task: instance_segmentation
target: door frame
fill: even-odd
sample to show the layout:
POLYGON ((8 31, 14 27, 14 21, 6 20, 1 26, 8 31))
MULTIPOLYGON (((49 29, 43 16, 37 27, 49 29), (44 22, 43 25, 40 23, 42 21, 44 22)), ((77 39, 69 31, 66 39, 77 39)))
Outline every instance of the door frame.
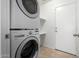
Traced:
POLYGON ((7 37, 5 36, 10 34, 10 29, 9 31, 10 27, 10 0, 1 0, 1 57, 4 57, 2 58, 8 57, 9 59, 10 55, 10 38, 5 38, 7 37), (5 26, 4 24, 5 22, 5 26), (5 9, 4 10, 4 8, 5 8, 5 9), (4 23, 3 24, 3 22, 4 22, 4 23), (3 45, 2 46, 2 44, 3 44, 3 45), (3 48, 3 46, 4 46, 4 47, 3 48), (3 56, 3 54, 4 54, 4 55, 3 56))

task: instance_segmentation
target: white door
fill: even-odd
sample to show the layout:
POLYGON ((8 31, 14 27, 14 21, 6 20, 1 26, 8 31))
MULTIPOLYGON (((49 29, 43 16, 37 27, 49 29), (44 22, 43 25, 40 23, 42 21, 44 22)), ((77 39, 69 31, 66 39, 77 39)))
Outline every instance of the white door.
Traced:
POLYGON ((72 35, 76 33, 76 14, 75 9, 76 11, 75 4, 69 4, 71 5, 66 5, 56 8, 56 25, 57 29, 56 36, 56 49, 69 53, 74 54, 76 54, 76 47, 75 40, 76 42, 76 37, 72 35))

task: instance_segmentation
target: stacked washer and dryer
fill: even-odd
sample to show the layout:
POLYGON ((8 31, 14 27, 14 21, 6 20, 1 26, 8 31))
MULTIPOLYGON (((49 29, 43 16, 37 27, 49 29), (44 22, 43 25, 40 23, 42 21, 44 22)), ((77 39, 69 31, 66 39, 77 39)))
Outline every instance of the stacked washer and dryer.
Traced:
POLYGON ((11 3, 10 10, 11 15, 10 18, 11 16, 10 25, 10 35, 11 33, 10 38, 10 57, 15 58, 31 58, 38 57, 39 50, 40 44, 40 37, 39 33, 40 25, 39 10, 38 1, 36 0, 10 0, 10 5, 11 3))

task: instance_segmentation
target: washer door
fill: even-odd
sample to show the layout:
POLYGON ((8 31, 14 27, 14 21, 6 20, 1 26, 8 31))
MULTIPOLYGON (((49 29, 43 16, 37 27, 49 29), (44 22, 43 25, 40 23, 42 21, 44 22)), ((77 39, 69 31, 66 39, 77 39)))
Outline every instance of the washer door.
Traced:
POLYGON ((36 37, 29 37, 27 38, 21 43, 17 49, 15 56, 17 58, 32 58, 37 57, 39 49, 39 45, 38 40, 36 37))
POLYGON ((38 10, 38 5, 37 0, 16 0, 18 6, 25 15, 29 17, 34 18, 38 16, 39 12, 38 13, 39 8, 38 10))

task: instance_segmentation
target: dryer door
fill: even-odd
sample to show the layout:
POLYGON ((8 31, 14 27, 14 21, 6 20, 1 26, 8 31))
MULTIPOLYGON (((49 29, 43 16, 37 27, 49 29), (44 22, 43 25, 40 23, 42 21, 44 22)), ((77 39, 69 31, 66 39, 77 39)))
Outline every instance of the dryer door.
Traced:
POLYGON ((38 16, 39 12, 38 13, 39 8, 38 10, 38 5, 37 0, 16 0, 18 6, 25 15, 29 17, 34 18, 38 16))
POLYGON ((19 46, 16 51, 15 57, 18 58, 32 58, 37 57, 39 49, 39 45, 38 40, 36 37, 29 37, 25 39, 19 46))

